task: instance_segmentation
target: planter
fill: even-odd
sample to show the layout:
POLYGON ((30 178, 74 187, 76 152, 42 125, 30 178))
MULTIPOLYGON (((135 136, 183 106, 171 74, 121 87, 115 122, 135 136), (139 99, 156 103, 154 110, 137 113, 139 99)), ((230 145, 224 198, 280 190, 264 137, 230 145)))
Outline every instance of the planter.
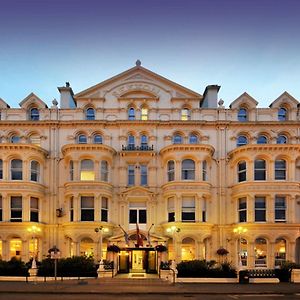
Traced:
POLYGON ((238 279, 236 278, 177 278, 176 281, 178 283, 238 283, 238 279))
POLYGON ((292 269, 291 276, 291 282, 294 283, 300 283, 300 269, 292 269))

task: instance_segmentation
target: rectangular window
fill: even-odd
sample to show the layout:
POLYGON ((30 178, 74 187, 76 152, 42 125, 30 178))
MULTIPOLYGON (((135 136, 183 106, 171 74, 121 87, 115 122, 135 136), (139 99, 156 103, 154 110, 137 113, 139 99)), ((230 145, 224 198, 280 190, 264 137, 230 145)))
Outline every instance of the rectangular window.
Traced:
POLYGON ((194 197, 183 197, 182 200, 182 222, 195 222, 195 201, 194 197))
POLYGON ((137 218, 137 210, 135 209, 130 209, 129 214, 129 222, 130 224, 134 224, 138 223, 137 218))
POLYGON ((208 180, 207 171, 207 163, 208 162, 204 161, 202 163, 202 179, 203 181, 207 181, 208 180))
POLYGON ((168 197, 168 222, 174 222, 175 220, 175 201, 174 197, 170 197, 169 199, 168 197))
POLYGON ((286 161, 284 160, 276 160, 275 163, 275 180, 286 180, 286 161))
POLYGON ((255 222, 265 222, 266 220, 266 201, 265 197, 255 197, 255 222))
POLYGON ((244 198, 239 198, 238 201, 238 210, 239 218, 239 222, 247 222, 247 201, 246 197, 242 197, 244 198))
POLYGON ((286 198, 283 196, 276 196, 275 199, 275 222, 286 222, 286 198))
POLYGON ((147 222, 147 215, 146 204, 143 202, 137 203, 139 202, 132 202, 128 205, 130 206, 129 213, 129 223, 132 224, 137 224, 135 223, 142 224, 146 224, 147 222))
POLYGON ((139 209, 139 221, 138 223, 142 224, 146 224, 147 222, 147 220, 146 209, 139 209))
POLYGON ((74 220, 74 200, 73 195, 70 199, 70 222, 73 222, 74 220))
POLYGON ((1 158, 0 161, 0 179, 3 179, 3 162, 1 158))
POLYGON ((33 222, 39 222, 39 199, 35 197, 31 197, 30 200, 30 221, 33 222))
POLYGON ((207 206, 206 201, 207 200, 203 199, 202 204, 202 222, 206 222, 207 220, 207 215, 206 210, 207 212, 206 204, 207 206))
POLYGON ((101 206, 101 221, 104 222, 108 222, 108 198, 106 197, 102 197, 101 206))
POLYGON ((238 165, 238 182, 241 182, 246 181, 246 163, 244 160, 242 163, 241 161, 238 165))
POLYGON ((254 165, 254 180, 266 180, 266 165, 265 160, 255 160, 254 165))
POLYGON ((147 165, 140 165, 140 169, 141 181, 141 185, 144 186, 148 184, 147 179, 148 178, 147 173, 147 165))
POLYGON ((2 197, 0 194, 0 221, 3 221, 3 216, 2 201, 2 197))
POLYGON ((12 196, 11 199, 11 216, 10 221, 13 222, 22 222, 22 196, 12 196))
POLYGON ((135 166, 133 165, 128 165, 128 186, 131 186, 135 185, 135 166))
POLYGON ((92 196, 81 196, 81 221, 94 221, 94 197, 92 196))

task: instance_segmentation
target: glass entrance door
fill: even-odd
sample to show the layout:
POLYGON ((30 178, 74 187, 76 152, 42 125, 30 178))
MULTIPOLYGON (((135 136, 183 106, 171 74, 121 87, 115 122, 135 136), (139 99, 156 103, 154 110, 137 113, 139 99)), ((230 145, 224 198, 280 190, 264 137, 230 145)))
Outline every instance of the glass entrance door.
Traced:
POLYGON ((144 271, 144 252, 146 251, 140 250, 133 250, 132 253, 132 271, 144 271))

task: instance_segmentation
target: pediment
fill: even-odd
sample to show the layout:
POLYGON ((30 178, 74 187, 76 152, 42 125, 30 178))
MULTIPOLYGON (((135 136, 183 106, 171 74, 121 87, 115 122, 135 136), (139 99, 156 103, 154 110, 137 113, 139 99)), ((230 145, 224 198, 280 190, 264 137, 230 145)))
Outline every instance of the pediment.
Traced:
POLYGON ((245 92, 241 95, 230 104, 229 107, 232 109, 236 109, 242 106, 248 109, 255 108, 258 104, 258 102, 252 97, 247 93, 245 92))
POLYGON ((151 196, 151 198, 154 194, 154 193, 150 191, 146 188, 138 186, 136 187, 131 187, 127 189, 121 193, 123 197, 147 197, 151 196))
POLYGON ((39 98, 38 96, 33 93, 30 93, 29 95, 22 100, 19 104, 21 108, 27 109, 31 106, 36 106, 36 107, 41 109, 43 108, 47 108, 47 106, 44 101, 39 98))
POLYGON ((282 106, 288 107, 291 108, 297 108, 297 106, 299 103, 299 101, 289 94, 289 93, 285 91, 284 93, 283 93, 268 106, 271 108, 278 108, 282 106))
POLYGON ((0 109, 4 109, 9 108, 11 107, 1 98, 0 99, 0 109))
POLYGON ((116 97, 122 97, 130 92, 131 93, 135 92, 140 93, 146 93, 152 95, 152 97, 158 97, 161 91, 169 93, 174 97, 191 98, 201 98, 201 95, 189 89, 163 77, 139 65, 91 87, 75 95, 75 99, 98 98, 105 97, 105 95, 109 93, 116 97))

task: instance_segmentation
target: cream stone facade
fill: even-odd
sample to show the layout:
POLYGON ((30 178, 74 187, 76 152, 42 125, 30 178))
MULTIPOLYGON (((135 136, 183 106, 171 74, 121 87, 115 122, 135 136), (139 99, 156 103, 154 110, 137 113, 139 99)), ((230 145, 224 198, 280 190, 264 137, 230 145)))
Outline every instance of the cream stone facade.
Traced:
POLYGON ((33 93, 20 102, 20 108, 12 108, 0 98, 1 119, 0 124, 0 193, 1 197, 0 252, 2 259, 7 260, 15 256, 27 262, 34 255, 40 260, 46 257, 49 249, 56 245, 64 257, 75 255, 92 255, 97 261, 101 259, 115 260, 121 273, 136 270, 155 273, 160 260, 225 259, 216 253, 221 247, 229 251, 226 258, 237 266, 273 268, 286 260, 299 262, 300 228, 300 149, 299 102, 285 91, 267 108, 257 108, 258 102, 245 92, 226 109, 222 100, 218 100, 219 85, 207 86, 202 96, 145 68, 138 61, 134 67, 114 77, 74 95, 69 83, 59 89, 61 96, 59 108, 56 99, 50 108, 33 93), (107 245, 118 245, 121 251, 115 258, 107 250, 107 245), (155 251, 157 245, 165 245, 168 251, 161 253, 155 251))

